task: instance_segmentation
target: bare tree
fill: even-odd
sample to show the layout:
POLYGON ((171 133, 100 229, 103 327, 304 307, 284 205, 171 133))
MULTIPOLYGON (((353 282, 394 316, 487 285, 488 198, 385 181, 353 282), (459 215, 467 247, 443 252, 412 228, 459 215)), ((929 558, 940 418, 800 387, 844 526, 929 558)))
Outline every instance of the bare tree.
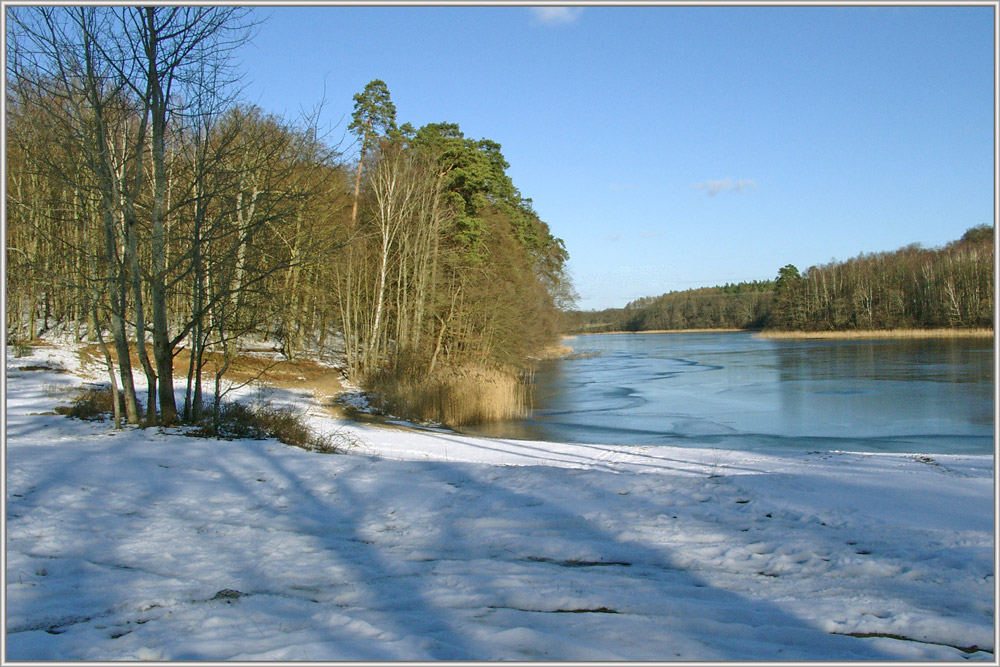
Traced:
POLYGON ((89 177, 69 164, 54 161, 49 164, 57 178, 84 187, 92 187, 99 193, 104 242, 103 262, 110 303, 110 325, 119 364, 129 423, 138 423, 139 417, 129 358, 129 346, 125 330, 127 282, 125 263, 119 250, 123 245, 123 235, 117 221, 121 195, 115 169, 113 145, 127 110, 127 96, 124 83, 101 53, 95 37, 110 30, 110 14, 92 7, 59 8, 39 7, 16 7, 9 10, 11 48, 8 60, 8 79, 19 92, 20 102, 33 112, 45 117, 65 142, 73 144, 75 153, 80 155, 89 177))
MULTIPOLYGON (((125 332, 126 297, 130 287, 134 302, 137 346, 144 351, 146 321, 141 277, 149 291, 155 371, 146 363, 147 378, 157 386, 161 424, 172 424, 178 419, 173 392, 173 349, 177 342, 169 335, 168 293, 176 284, 177 267, 168 265, 166 220, 168 183, 166 137, 171 116, 204 113, 207 108, 217 108, 236 78, 229 65, 233 51, 249 39, 253 26, 243 8, 189 7, 15 7, 9 11, 12 47, 7 74, 20 85, 39 91, 36 102, 52 97, 61 101, 60 112, 69 111, 63 126, 65 139, 78 145, 100 193, 105 232, 105 262, 109 284, 118 285, 111 309, 112 332, 118 356, 131 421, 137 420, 128 359, 130 348, 125 332), (143 158, 148 152, 152 174, 152 201, 149 207, 148 236, 142 235, 136 202, 144 190, 143 158), (139 259, 148 256, 148 266, 139 259)), ((39 110, 56 117, 43 103, 34 105, 39 110)), ((149 416, 156 414, 152 399, 147 407, 149 416)))

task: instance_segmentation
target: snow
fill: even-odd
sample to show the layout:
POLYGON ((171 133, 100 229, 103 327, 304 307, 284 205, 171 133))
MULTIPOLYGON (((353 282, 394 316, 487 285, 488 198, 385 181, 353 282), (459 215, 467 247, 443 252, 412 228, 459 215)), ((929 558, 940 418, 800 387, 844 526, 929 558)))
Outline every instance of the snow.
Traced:
MULTIPOLYGON (((6 359, 6 660, 680 660, 981 660, 994 661, 994 459, 990 456, 891 454, 814 451, 793 455, 688 448, 585 445, 479 439, 440 430, 405 430, 335 421, 311 406, 311 423, 317 430, 347 434, 359 445, 348 455, 318 454, 267 440, 208 440, 159 429, 111 429, 108 423, 84 422, 49 413, 87 379, 72 349, 41 346, 28 357, 6 359), (41 365, 72 371, 20 370, 41 365)), ((307 402, 307 395, 275 391, 272 400, 307 402)))

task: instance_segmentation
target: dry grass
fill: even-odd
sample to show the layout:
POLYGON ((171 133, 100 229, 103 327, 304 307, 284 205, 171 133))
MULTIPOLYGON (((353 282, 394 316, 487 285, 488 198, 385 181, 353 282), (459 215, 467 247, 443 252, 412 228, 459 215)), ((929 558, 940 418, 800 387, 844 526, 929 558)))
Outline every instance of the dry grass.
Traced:
MULTIPOLYGON (((226 380, 234 383, 259 382, 272 387, 309 391, 316 396, 318 404, 333 417, 341 418, 345 415, 332 404, 332 399, 344 391, 340 371, 308 360, 289 361, 268 359, 245 354, 233 359, 225 376, 226 380)), ((81 349, 80 355, 83 365, 104 365, 103 354, 97 345, 90 345, 81 349)), ((219 368, 223 360, 221 355, 207 352, 203 379, 211 385, 214 372, 219 368)), ((190 358, 188 350, 182 348, 174 358, 175 377, 187 376, 190 358)), ((134 349, 131 356, 133 368, 138 373, 142 372, 134 349)), ((113 360, 117 363, 117 355, 113 347, 110 351, 113 360)))
POLYGON ((407 369, 385 370, 372 375, 364 383, 366 390, 374 396, 374 404, 381 410, 404 418, 427 422, 434 422, 453 427, 470 424, 492 423, 525 416, 528 412, 528 386, 516 374, 502 370, 473 367, 442 370, 431 377, 407 369))
POLYGON ((573 348, 560 344, 552 344, 539 351, 534 357, 538 359, 556 359, 566 357, 573 354, 573 348))
POLYGON ((841 340, 896 339, 949 338, 993 338, 995 332, 991 329, 954 329, 941 328, 937 329, 907 329, 873 330, 817 331, 762 331, 754 334, 754 338, 781 339, 818 339, 841 340))
MULTIPOLYGON (((295 385, 299 382, 309 382, 335 374, 333 369, 308 360, 276 360, 248 354, 243 354, 231 361, 225 377, 234 381, 258 380, 274 386, 295 385)), ((97 345, 87 345, 80 350, 80 356, 83 364, 104 364, 103 354, 97 345)), ((206 351, 205 356, 204 374, 206 378, 211 377, 222 364, 224 360, 221 354, 206 351)), ((174 355, 174 369, 176 375, 187 374, 190 360, 189 350, 181 349, 174 355)), ((141 373, 141 367, 134 348, 130 356, 133 368, 141 373)), ((117 354, 115 349, 109 345, 109 351, 113 360, 117 364, 117 354)), ((147 344, 147 349, 152 361, 152 348, 147 344)), ((260 350, 271 354, 272 350, 260 350)))

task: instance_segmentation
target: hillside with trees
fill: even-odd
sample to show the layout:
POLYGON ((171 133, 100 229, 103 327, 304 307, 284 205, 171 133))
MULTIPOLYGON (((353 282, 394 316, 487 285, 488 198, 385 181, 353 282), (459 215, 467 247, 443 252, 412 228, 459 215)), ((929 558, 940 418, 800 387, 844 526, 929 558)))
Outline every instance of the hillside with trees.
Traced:
POLYGON ((277 340, 286 359, 333 349, 346 356, 349 378, 363 384, 376 378, 414 376, 425 379, 421 391, 441 390, 431 379, 443 373, 494 373, 513 382, 525 358, 554 340, 568 288, 564 273, 567 251, 511 181, 499 143, 466 137, 456 124, 398 125, 387 85, 376 79, 355 96, 350 132, 358 139, 352 160, 324 139, 314 114, 290 122, 239 100, 233 53, 254 34, 248 11, 237 7, 13 7, 8 15, 7 106, 7 343, 16 344, 57 326, 102 346, 113 390, 123 396, 125 422, 155 424, 202 421, 218 401, 227 365, 253 340, 277 340), (183 406, 175 404, 174 375, 186 375, 188 391, 183 406), (146 374, 147 396, 136 396, 131 364, 146 374), (191 353, 185 368, 173 368, 180 350, 191 353))
POLYGON ((573 311, 566 314, 567 330, 574 333, 595 333, 613 331, 642 331, 698 329, 761 329, 770 310, 773 291, 773 281, 753 281, 714 287, 705 287, 667 293, 657 297, 645 297, 629 303, 623 308, 598 311, 573 311))
POLYGON ((850 260, 811 267, 802 273, 791 263, 779 269, 776 279, 680 291, 637 300, 620 309, 568 313, 567 331, 575 333, 611 331, 640 331, 707 328, 767 329, 803 331, 834 331, 951 328, 992 328, 994 307, 994 229, 987 225, 971 228, 959 239, 942 248, 926 249, 916 243, 892 252, 862 254, 850 260))

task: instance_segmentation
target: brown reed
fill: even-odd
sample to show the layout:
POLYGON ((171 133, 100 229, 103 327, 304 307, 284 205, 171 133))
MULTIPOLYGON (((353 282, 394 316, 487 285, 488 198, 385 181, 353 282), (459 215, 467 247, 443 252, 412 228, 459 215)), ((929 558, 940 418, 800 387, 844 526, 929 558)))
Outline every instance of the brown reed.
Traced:
POLYGON ((371 375, 365 380, 364 387, 373 396, 376 407, 387 413, 423 422, 433 422, 452 427, 473 424, 493 423, 525 416, 529 411, 529 385, 517 374, 508 370, 470 366, 440 370, 432 376, 418 374, 409 369, 385 369, 371 375))
POLYGON ((993 329, 979 328, 960 329, 954 328, 938 328, 934 329, 900 329, 876 330, 809 331, 791 331, 769 330, 761 331, 752 335, 756 338, 779 339, 819 339, 842 340, 859 340, 945 338, 991 338, 995 335, 993 329))

